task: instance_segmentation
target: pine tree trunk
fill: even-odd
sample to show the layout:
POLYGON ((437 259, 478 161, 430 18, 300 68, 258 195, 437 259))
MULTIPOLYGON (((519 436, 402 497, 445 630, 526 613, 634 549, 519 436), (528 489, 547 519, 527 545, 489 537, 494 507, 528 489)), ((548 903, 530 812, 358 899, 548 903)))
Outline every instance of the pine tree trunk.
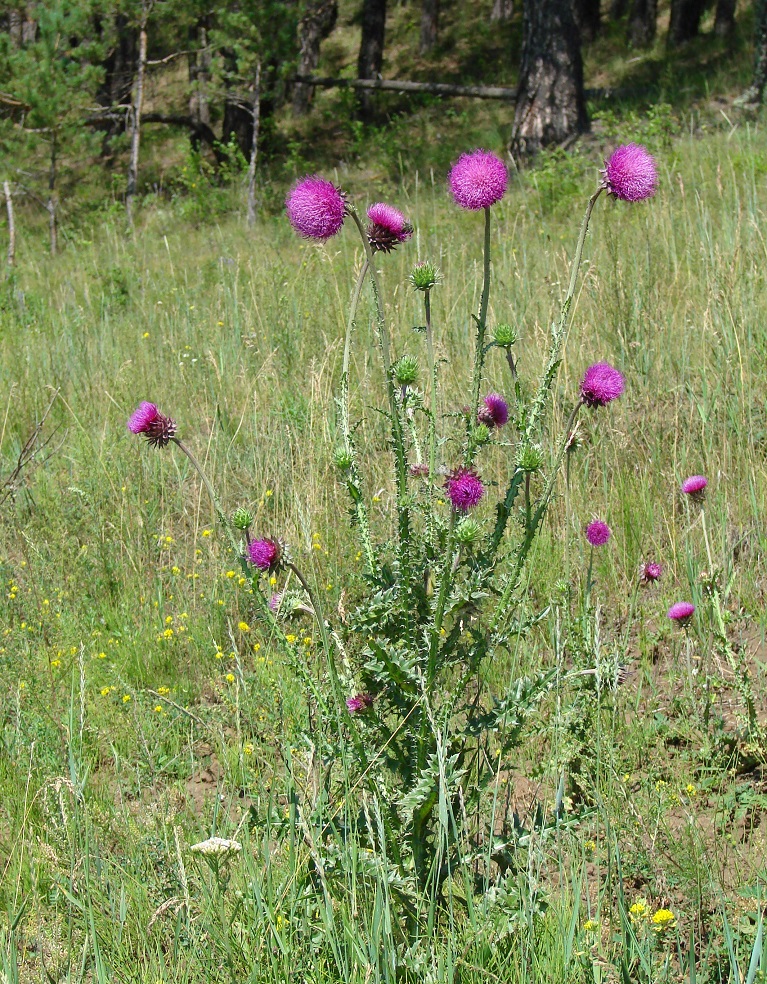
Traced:
POLYGON ((260 124, 261 65, 259 61, 257 65, 254 83, 254 91, 252 115, 252 138, 248 172, 247 221, 249 227, 255 226, 256 216, 256 173, 260 124))
POLYGON ((737 103, 742 105, 751 104, 760 104, 763 98, 764 90, 767 83, 767 0, 757 0, 755 7, 755 42, 754 47, 755 57, 754 76, 752 85, 738 98, 737 103))
POLYGON ((601 17, 600 0, 574 0, 574 15, 579 28, 582 41, 587 42, 593 41, 599 33, 601 21, 601 17))
POLYGON ((631 47, 648 47, 656 37, 657 10, 657 0, 633 0, 628 29, 628 40, 631 47))
POLYGON ((129 225, 133 227, 133 201, 136 194, 140 144, 140 130, 143 99, 144 78, 145 74, 147 57, 147 28, 148 10, 146 4, 143 4, 139 36, 139 51, 135 86, 131 117, 131 140, 126 197, 126 213, 129 225))
POLYGON ((525 0, 523 42, 520 77, 510 151, 516 156, 529 156, 552 144, 558 144, 588 129, 588 120, 585 104, 580 39, 570 0, 525 0))
POLYGON ((700 23, 706 0, 671 0, 670 20, 667 43, 669 47, 673 48, 685 43, 698 35, 700 23))
POLYGON ((10 182, 6 180, 3 184, 3 190, 5 199, 9 237, 7 253, 7 266, 13 267, 15 260, 15 227, 13 201, 10 182))
POLYGON ((438 34, 439 10, 439 0, 422 0, 420 36, 420 53, 423 54, 427 53, 433 49, 437 42, 438 34))
POLYGON ((716 10, 714 30, 716 35, 720 37, 728 37, 734 32, 735 24, 736 0, 718 0, 716 10))
MULTIPOLYGON (((386 11, 386 0, 363 0, 361 24, 361 41, 358 59, 358 79, 372 79, 380 76, 383 63, 386 11)), ((372 98, 370 92, 360 91, 358 98, 359 116, 364 119, 369 119, 372 113, 372 98)))
POLYGON ((201 124, 210 127, 211 121, 208 99, 208 90, 211 73, 211 51, 208 44, 207 25, 207 18, 202 18, 191 32, 190 43, 191 51, 188 62, 190 87, 189 108, 189 115, 196 124, 201 124))
MULTIPOLYGON (((311 0, 299 24, 298 34, 299 44, 298 75, 312 75, 319 63, 321 41, 329 36, 336 24, 338 13, 338 0, 311 0)), ((293 110, 295 115, 299 116, 307 114, 314 97, 314 87, 298 83, 293 90, 293 110)))
POLYGON ((491 22, 506 22, 512 18, 514 8, 513 5, 513 0, 494 0, 491 12, 491 22))
POLYGON ((629 0, 611 0, 609 12, 609 16, 611 20, 619 20, 626 14, 629 8, 629 0))

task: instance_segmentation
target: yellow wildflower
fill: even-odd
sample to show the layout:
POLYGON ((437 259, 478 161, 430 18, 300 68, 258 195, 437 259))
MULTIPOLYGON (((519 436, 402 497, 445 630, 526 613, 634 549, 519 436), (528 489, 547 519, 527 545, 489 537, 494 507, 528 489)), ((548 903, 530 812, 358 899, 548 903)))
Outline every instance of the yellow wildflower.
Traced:
POLYGON ((588 932, 592 932, 598 929, 600 925, 595 921, 590 919, 585 922, 583 929, 588 932))
POLYGON ((675 914, 669 909, 663 908, 656 911, 652 917, 652 924, 654 929, 659 932, 668 928, 672 928, 675 924, 676 920, 675 914))
POLYGON ((250 631, 249 624, 244 621, 239 621, 238 626, 239 630, 246 633, 250 631))
POLYGON ((230 673, 228 673, 225 678, 227 682, 231 684, 235 682, 235 678, 234 674, 230 673))

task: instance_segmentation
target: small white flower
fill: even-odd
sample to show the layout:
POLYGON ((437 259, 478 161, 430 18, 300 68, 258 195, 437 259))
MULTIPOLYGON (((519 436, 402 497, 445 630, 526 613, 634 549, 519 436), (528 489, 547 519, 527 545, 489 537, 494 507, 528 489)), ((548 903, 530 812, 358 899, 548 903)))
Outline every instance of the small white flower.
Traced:
POLYGON ((190 851, 194 853, 198 853, 207 856, 222 857, 232 853, 237 853, 242 850, 242 846, 238 841, 226 839, 218 837, 212 837, 208 839, 191 846, 190 851))

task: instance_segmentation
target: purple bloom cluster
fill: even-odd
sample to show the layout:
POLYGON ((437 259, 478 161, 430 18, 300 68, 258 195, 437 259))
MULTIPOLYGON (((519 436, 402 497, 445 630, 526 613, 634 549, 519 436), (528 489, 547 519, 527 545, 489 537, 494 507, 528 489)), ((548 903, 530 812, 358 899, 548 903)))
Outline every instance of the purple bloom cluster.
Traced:
POLYGON ((478 149, 470 153, 463 154, 453 166, 448 177, 450 190, 454 199, 459 206, 468 210, 477 211, 490 206, 502 199, 506 190, 508 178, 506 167, 500 159, 488 151, 478 149))
POLYGON ((655 160, 643 146, 633 143, 617 147, 605 164, 603 182, 607 192, 622 200, 632 202, 643 200, 654 195, 656 190, 658 181, 655 160))
POLYGON ((625 382, 621 373, 606 362, 602 362, 590 366, 585 373, 581 386, 581 395, 584 403, 591 408, 602 407, 621 396, 625 387, 625 382))
POLYGON ((367 234, 371 247, 378 251, 389 252, 397 246, 411 238, 414 228, 400 211, 388 204, 380 202, 372 205, 368 210, 367 214, 370 221, 367 234))
POLYGON ((640 574, 640 580, 646 584, 652 583, 660 579, 662 575, 662 565, 656 562, 647 562, 642 567, 640 574))
POLYGON ((681 491, 691 499, 696 502, 702 502, 705 497, 705 492, 708 482, 705 476, 699 475, 693 475, 684 480, 681 486, 681 491))
POLYGON ((612 532, 609 526, 604 522, 600 520, 595 520, 586 527, 585 534, 587 540, 591 546, 596 547, 603 546, 609 541, 612 532))
POLYGON ((695 611, 695 606, 691 602, 678 602, 671 606, 667 613, 668 618, 677 623, 684 626, 689 623, 695 611))
POLYGON ((346 700, 346 705, 350 713, 359 713, 364 711, 373 705, 373 697, 367 693, 360 693, 346 700))
POLYGON ((502 396, 496 393, 489 393, 484 399, 478 410, 478 422, 484 424, 489 427, 502 427, 508 422, 508 404, 502 396))
POLYGON ((248 545, 248 558, 255 567, 262 571, 267 571, 276 569, 279 565, 282 554, 282 550, 278 541, 274 539, 265 538, 251 541, 248 545))
POLYGON ((285 205, 290 223, 297 232, 306 238, 325 241, 340 231, 346 214, 346 204, 343 193, 330 182, 316 175, 302 179, 292 189, 286 200, 285 205))
POLYGON ((174 420, 162 414, 154 403, 143 401, 127 421, 127 426, 131 433, 138 435, 143 433, 150 445, 158 447, 165 447, 176 434, 176 424, 174 420))
POLYGON ((455 511, 466 512, 477 505, 485 494, 485 489, 481 480, 474 470, 461 467, 453 472, 448 478, 445 487, 449 499, 455 511))

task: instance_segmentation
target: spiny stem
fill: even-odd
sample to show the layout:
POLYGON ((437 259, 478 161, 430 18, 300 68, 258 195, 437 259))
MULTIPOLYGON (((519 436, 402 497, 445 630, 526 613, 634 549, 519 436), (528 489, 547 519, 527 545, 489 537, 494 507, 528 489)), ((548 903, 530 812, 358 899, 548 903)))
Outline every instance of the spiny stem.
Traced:
POLYGON ((436 428, 437 406, 437 371, 431 321, 430 289, 425 289, 424 294, 427 350, 431 380, 431 414, 429 424, 429 481, 433 483, 436 467, 436 428))
POLYGON ((483 209, 485 214, 484 237, 483 272, 483 284, 481 296, 479 314, 477 320, 477 331, 472 390, 472 399, 473 417, 476 418, 479 406, 479 399, 485 351, 484 341, 485 337, 490 285, 490 255, 491 241, 490 230, 491 214, 489 205, 483 209))

